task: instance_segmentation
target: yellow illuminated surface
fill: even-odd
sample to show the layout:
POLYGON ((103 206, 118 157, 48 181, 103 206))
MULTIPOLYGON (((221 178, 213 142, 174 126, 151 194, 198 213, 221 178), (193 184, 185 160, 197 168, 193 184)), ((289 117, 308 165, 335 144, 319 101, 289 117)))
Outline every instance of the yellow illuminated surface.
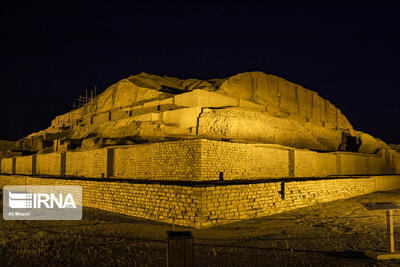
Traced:
MULTIPOLYGON (((301 249, 315 250, 323 246, 338 250, 353 248, 374 250, 374 243, 383 248, 384 240, 370 230, 379 224, 377 220, 361 219, 380 214, 360 212, 356 199, 385 199, 398 200, 398 192, 378 193, 400 188, 400 154, 397 146, 389 146, 379 139, 354 129, 340 110, 314 92, 275 76, 257 72, 249 72, 222 79, 203 81, 194 79, 184 80, 147 74, 133 75, 112 85, 100 95, 87 98, 75 110, 56 117, 48 128, 16 142, 0 141, 0 185, 79 185, 83 187, 85 207, 83 225, 74 227, 71 223, 31 222, 3 222, 3 229, 27 227, 22 234, 29 244, 37 239, 48 255, 54 255, 48 249, 51 242, 77 250, 85 248, 101 261, 116 263, 109 255, 118 255, 122 264, 133 264, 142 260, 156 264, 165 261, 164 247, 165 229, 192 229, 197 244, 196 253, 209 262, 222 263, 216 259, 219 253, 229 254, 231 259, 248 255, 247 261, 266 264, 264 256, 258 258, 251 256, 254 251, 272 251, 277 259, 281 256, 298 258, 301 249), (141 255, 144 246, 136 237, 157 239, 147 243, 147 256, 123 257, 128 248, 141 255), (110 233, 104 240, 112 243, 111 248, 98 248, 98 233, 110 233), (248 236, 256 237, 273 236, 267 241, 245 241, 248 236), (59 226, 63 229, 54 235, 45 229, 59 226), (117 252, 114 243, 130 243, 117 252), (268 220, 280 220, 281 215, 283 222, 280 228, 268 220), (319 203, 336 200, 335 204, 326 204, 322 210, 319 203), (240 247, 231 243, 232 238, 240 239, 240 247), (311 243, 306 241, 309 234, 316 236, 311 243), (376 243, 365 240, 368 233, 376 243), (283 246, 286 250, 281 255, 277 251, 283 246), (226 244, 224 248, 215 245, 219 242, 226 244), (60 242, 58 235, 67 239, 60 242), (348 208, 335 208, 342 204, 348 208), (363 237, 350 239, 352 235, 363 237), (19 148, 13 152, 9 148, 19 148)), ((8 232, 0 240, 5 245, 17 238, 8 232)), ((44 261, 44 253, 33 250, 39 262, 44 261)), ((81 264, 91 264, 96 261, 82 259, 81 264)), ((323 259, 329 262, 329 256, 323 259)))

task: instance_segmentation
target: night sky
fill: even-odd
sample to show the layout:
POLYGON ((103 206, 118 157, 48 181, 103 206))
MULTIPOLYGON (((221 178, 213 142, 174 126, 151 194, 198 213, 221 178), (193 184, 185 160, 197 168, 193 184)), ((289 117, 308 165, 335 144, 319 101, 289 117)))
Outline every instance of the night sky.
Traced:
POLYGON ((149 1, 135 5, 99 4, 95 6, 81 3, 62 5, 45 6, 36 1, 30 6, 18 3, 13 6, 2 6, 0 10, 1 36, 1 58, 0 139, 16 140, 36 131, 47 128, 54 117, 72 110, 73 100, 96 86, 98 92, 104 91, 108 86, 130 75, 142 72, 186 78, 221 78, 247 71, 259 71, 277 75, 315 91, 341 109, 355 128, 380 138, 389 143, 400 143, 400 95, 399 91, 400 37, 399 8, 277 8, 256 3, 240 4, 155 4, 149 1))

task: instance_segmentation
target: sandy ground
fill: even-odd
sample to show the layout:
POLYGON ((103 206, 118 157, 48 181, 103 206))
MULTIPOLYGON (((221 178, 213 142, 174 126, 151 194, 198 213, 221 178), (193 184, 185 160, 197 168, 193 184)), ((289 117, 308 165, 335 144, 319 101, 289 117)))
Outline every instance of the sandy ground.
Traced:
MULTIPOLYGON (((191 230, 195 239, 195 266, 400 266, 400 261, 387 261, 379 262, 363 256, 363 250, 384 250, 388 247, 387 240, 385 211, 368 211, 359 203, 377 201, 391 201, 400 203, 400 191, 389 192, 379 192, 346 200, 335 201, 263 218, 238 222, 200 230, 176 227, 175 230, 191 230)), ((173 226, 84 207, 82 221, 0 221, 0 265, 25 266, 33 265, 60 266, 77 265, 118 266, 166 266, 166 251, 165 247, 166 231, 171 230, 173 226)), ((400 225, 400 211, 394 211, 396 249, 400 243, 400 236, 398 232, 400 225)))

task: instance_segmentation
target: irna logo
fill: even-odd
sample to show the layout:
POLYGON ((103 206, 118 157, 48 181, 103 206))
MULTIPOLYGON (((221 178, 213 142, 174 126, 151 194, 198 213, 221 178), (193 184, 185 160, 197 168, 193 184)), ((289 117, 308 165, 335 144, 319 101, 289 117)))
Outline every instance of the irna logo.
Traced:
POLYGON ((5 186, 3 189, 3 218, 6 220, 82 220, 82 186, 69 186, 65 185, 53 186, 40 186, 26 185, 24 186, 5 186))
POLYGON ((73 197, 71 193, 64 194, 44 193, 16 193, 9 191, 9 207, 14 209, 41 208, 55 208, 53 207, 62 208, 76 208, 76 205, 74 201, 73 197))

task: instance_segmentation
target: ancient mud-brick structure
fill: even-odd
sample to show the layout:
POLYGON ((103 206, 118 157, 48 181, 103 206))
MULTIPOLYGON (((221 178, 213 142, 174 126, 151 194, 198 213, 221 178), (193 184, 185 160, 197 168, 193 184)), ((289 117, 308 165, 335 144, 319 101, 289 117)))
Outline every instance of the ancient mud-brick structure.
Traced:
POLYGON ((184 80, 147 74, 134 75, 111 86, 98 96, 91 98, 78 108, 55 118, 49 128, 20 140, 17 145, 21 151, 30 151, 32 155, 2 158, 0 168, 0 184, 57 184, 82 185, 84 192, 84 205, 145 218, 194 227, 204 227, 236 220, 263 216, 313 204, 317 202, 349 197, 384 189, 400 187, 400 154, 380 140, 354 129, 338 108, 314 92, 275 76, 252 71, 223 79, 204 80, 190 79, 184 80))

